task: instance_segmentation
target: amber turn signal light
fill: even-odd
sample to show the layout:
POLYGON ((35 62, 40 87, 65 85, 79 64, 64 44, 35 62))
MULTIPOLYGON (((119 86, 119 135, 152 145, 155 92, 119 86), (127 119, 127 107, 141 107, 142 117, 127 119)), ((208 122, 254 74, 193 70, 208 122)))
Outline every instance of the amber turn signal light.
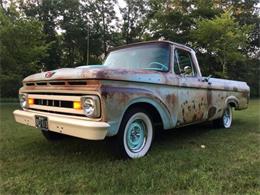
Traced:
POLYGON ((28 100, 28 104, 31 105, 35 104, 34 103, 34 99, 30 98, 28 100))
POLYGON ((81 102, 79 101, 74 101, 73 104, 73 108, 78 110, 81 109, 81 102))

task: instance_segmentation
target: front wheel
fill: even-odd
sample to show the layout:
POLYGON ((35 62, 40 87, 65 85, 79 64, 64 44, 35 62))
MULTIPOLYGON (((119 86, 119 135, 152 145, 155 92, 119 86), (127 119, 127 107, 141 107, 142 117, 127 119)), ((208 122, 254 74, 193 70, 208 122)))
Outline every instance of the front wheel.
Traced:
POLYGON ((119 149, 122 156, 126 158, 139 158, 145 156, 151 147, 153 139, 154 130, 152 121, 150 115, 145 110, 137 108, 129 110, 124 117, 120 126, 119 132, 117 136, 119 145, 119 149))
POLYGON ((232 124, 233 119, 232 108, 229 104, 225 109, 223 115, 220 119, 216 119, 214 122, 214 123, 217 127, 224 128, 230 128, 232 124))

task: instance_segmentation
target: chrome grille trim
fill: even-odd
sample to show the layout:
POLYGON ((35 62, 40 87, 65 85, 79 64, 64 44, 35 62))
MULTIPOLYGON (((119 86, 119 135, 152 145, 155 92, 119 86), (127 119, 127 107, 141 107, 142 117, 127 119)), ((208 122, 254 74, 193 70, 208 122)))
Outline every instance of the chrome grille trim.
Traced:
POLYGON ((28 106, 29 109, 35 109, 45 111, 59 112, 64 113, 68 113, 80 115, 84 115, 84 113, 82 109, 74 109, 73 106, 73 102, 76 101, 81 101, 81 96, 77 96, 55 95, 32 94, 28 94, 28 98, 30 99, 30 98, 34 100, 34 103, 28 106))

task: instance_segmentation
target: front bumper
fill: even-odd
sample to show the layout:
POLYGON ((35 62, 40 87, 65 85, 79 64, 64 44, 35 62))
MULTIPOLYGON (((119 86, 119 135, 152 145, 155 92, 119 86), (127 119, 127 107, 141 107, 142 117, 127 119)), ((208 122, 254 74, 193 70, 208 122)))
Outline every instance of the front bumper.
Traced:
POLYGON ((85 139, 94 140, 101 140, 105 138, 107 134, 108 128, 110 127, 108 123, 103 122, 87 121, 83 119, 70 117, 71 116, 66 116, 57 114, 38 112, 23 110, 16 110, 13 112, 16 122, 27 125, 31 126, 36 127, 35 122, 35 115, 39 115, 44 116, 48 118, 48 130, 59 133, 77 137, 85 139))

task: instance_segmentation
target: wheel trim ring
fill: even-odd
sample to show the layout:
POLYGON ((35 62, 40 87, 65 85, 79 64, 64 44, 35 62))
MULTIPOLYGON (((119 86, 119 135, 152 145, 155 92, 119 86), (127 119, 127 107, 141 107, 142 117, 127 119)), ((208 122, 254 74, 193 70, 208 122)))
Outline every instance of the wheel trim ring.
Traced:
POLYGON ((149 150, 152 142, 153 136, 153 127, 151 119, 144 113, 140 112, 137 112, 139 113, 135 113, 132 117, 131 116, 127 123, 125 127, 125 129, 123 139, 123 143, 125 150, 127 154, 130 158, 139 158, 144 156, 149 150), (126 137, 127 137, 126 129, 130 127, 128 126, 136 119, 141 119, 143 120, 147 127, 147 134, 145 144, 142 146, 140 151, 135 153, 130 150, 127 145, 126 137))
POLYGON ((229 107, 225 109, 223 116, 223 123, 225 128, 229 128, 231 126, 232 120, 232 112, 230 107, 229 107))
POLYGON ((136 153, 141 151, 146 143, 147 137, 147 128, 143 121, 139 119, 135 120, 129 125, 129 126, 127 130, 127 137, 126 135, 128 149, 133 152, 136 153), (138 133, 137 135, 135 135, 136 132, 133 130, 136 130, 136 128, 138 128, 137 131, 140 135, 138 137, 138 133), (143 124, 140 124, 141 123, 143 124))

